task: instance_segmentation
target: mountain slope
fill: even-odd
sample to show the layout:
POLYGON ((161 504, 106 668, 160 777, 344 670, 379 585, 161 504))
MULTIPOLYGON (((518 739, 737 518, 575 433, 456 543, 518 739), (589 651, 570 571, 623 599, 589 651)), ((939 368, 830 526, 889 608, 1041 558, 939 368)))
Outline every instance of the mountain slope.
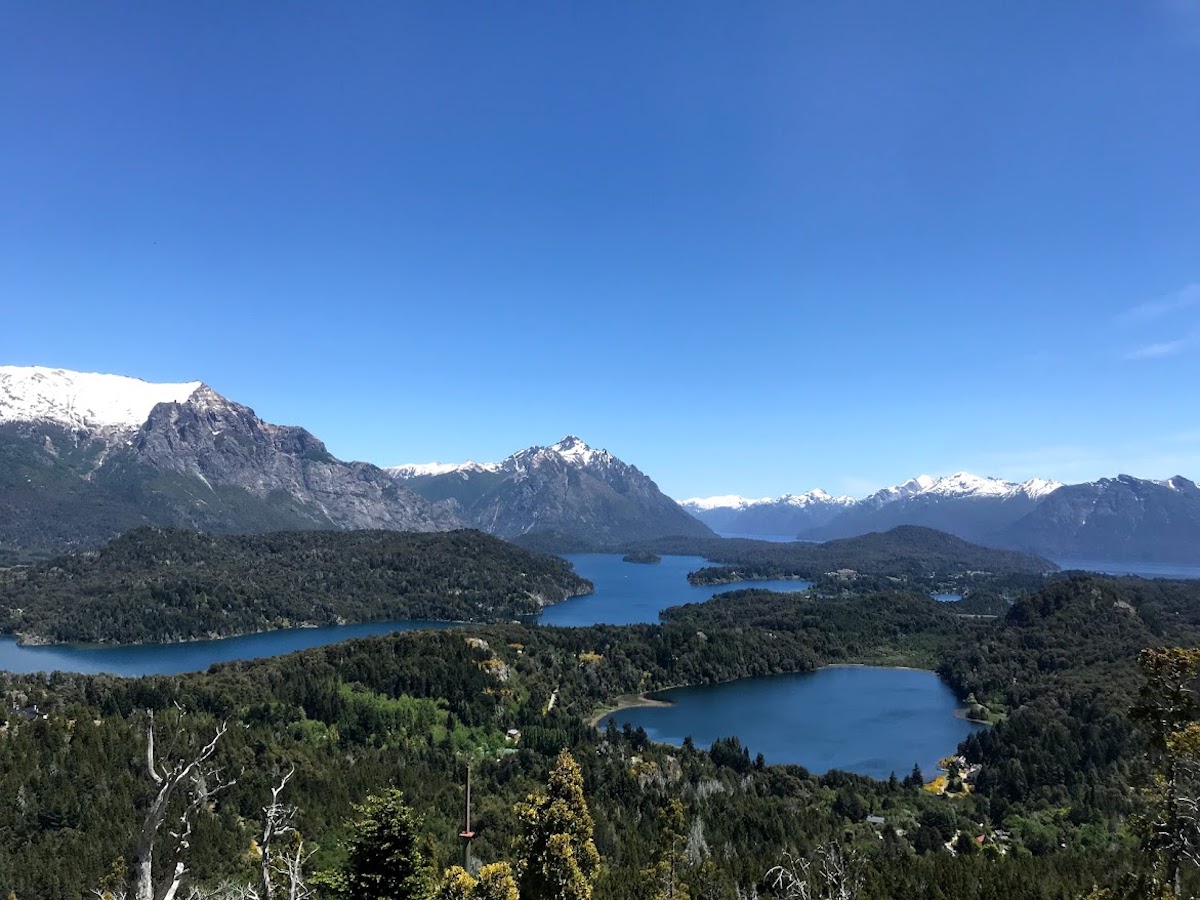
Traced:
POLYGON ((187 526, 218 532, 321 528, 380 528, 424 531, 441 530, 462 525, 451 509, 420 498, 375 466, 338 461, 305 429, 267 424, 247 407, 225 399, 200 382, 158 386, 127 377, 34 368, 1 367, 0 372, 0 504, 7 514, 0 518, 0 561, 11 562, 97 544, 137 525, 187 526))
POLYGON ((1119 562, 1155 562, 1200 565, 1200 490, 1195 483, 1179 476, 1161 482, 1120 475, 1115 478, 1067 486, 1053 493, 1024 517, 1010 525, 999 535, 1006 545, 1031 548, 1058 558, 1092 559, 1119 562))
POLYGON ((399 480, 430 501, 454 501, 464 518, 475 527, 508 538, 520 537, 540 545, 562 549, 605 549, 630 541, 670 536, 712 537, 712 531, 663 494, 648 476, 604 450, 593 449, 578 438, 570 435, 554 445, 526 448, 495 464, 400 466, 388 470, 399 480))

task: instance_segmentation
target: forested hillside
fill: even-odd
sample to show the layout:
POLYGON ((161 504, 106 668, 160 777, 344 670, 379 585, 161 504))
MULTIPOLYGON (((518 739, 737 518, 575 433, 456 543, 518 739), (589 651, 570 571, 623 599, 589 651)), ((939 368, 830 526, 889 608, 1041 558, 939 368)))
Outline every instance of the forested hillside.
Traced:
POLYGON ((286 793, 311 856, 304 868, 309 879, 343 871, 357 803, 394 785, 418 814, 425 879, 460 860, 463 763, 474 761, 474 856, 481 862, 519 862, 520 800, 538 788, 561 747, 573 748, 603 861, 594 890, 597 900, 656 897, 664 845, 676 847, 671 870, 690 898, 733 898, 770 889, 766 871, 792 853, 799 859, 836 843, 852 855, 858 900, 942 897, 966 900, 1081 897, 1096 884, 1118 885, 1124 876, 1155 876, 1158 853, 1139 852, 1138 812, 1153 809, 1155 759, 1130 715, 1148 670, 1138 671, 1137 654, 1146 645, 1195 644, 1200 634, 1200 584, 1063 576, 1015 603, 1006 617, 988 621, 958 617, 953 605, 901 593, 826 601, 747 590, 669 611, 665 625, 568 629, 497 625, 462 631, 395 634, 187 676, 131 680, 65 675, 0 679, 8 722, 0 736, 0 791, 15 802, 0 805, 0 892, 48 900, 79 898, 134 858, 136 837, 155 789, 146 771, 147 710, 155 710, 162 746, 199 747, 227 720, 212 763, 238 779, 199 813, 187 855, 191 884, 255 878, 254 845, 271 786, 295 765, 286 793), (998 724, 962 745, 967 762, 981 765, 972 787, 953 777, 938 796, 907 772, 885 783, 836 771, 817 778, 800 768, 765 765, 734 738, 703 748, 654 746, 636 729, 596 731, 586 720, 618 695, 666 686, 806 669, 833 661, 935 664, 960 692, 971 692, 998 724))
POLYGON ((933 529, 917 526, 900 526, 887 531, 820 543, 800 542, 782 543, 741 539, 694 540, 690 539, 669 539, 639 543, 632 548, 662 553, 695 554, 722 565, 697 571, 692 581, 703 584, 722 583, 749 578, 764 579, 792 576, 811 579, 842 570, 864 576, 927 580, 968 573, 985 573, 991 575, 1036 575, 1057 570, 1057 566, 1044 558, 1025 553, 981 546, 933 529))
POLYGON ((470 621, 495 621, 535 613, 545 605, 592 591, 592 585, 573 573, 569 564, 559 558, 535 554, 474 530, 439 533, 303 531, 253 535, 211 535, 176 529, 139 528, 97 550, 59 558, 30 567, 0 571, 0 629, 34 640, 90 642, 160 642, 229 635, 281 627, 407 618, 470 621))

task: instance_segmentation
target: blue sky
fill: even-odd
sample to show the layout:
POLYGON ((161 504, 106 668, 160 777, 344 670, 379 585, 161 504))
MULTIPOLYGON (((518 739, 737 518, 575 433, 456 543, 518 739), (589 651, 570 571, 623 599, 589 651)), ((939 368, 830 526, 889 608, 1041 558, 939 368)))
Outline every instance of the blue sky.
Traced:
POLYGON ((859 493, 927 471, 1083 480, 1118 473, 1200 476, 1200 1, 848 3, 96 3, 0 2, 0 362, 126 373, 150 380, 203 380, 272 421, 307 426, 339 456, 381 463, 490 458, 574 432, 640 466, 674 496, 781 493, 817 487, 859 493))

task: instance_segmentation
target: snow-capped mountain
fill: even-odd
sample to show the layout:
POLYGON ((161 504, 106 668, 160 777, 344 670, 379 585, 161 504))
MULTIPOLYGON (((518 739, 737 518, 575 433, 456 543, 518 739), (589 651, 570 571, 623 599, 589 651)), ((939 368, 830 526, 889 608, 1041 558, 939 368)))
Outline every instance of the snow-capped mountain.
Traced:
POLYGON ((462 526, 448 507, 436 506, 403 487, 376 466, 337 460, 305 429, 267 424, 249 408, 226 399, 201 382, 155 384, 123 376, 34 367, 0 368, 0 453, 6 461, 0 473, 0 559, 21 559, 99 543, 139 524, 182 525, 213 531, 251 531, 303 528, 381 528, 429 530, 462 526))
POLYGON ((952 533, 971 541, 994 543, 999 532, 1031 511, 1041 501, 1062 487, 1061 483, 1037 478, 1019 483, 961 472, 941 477, 920 475, 901 484, 885 488, 861 500, 825 524, 802 535, 814 539, 828 539, 886 530, 899 525, 923 525, 952 533))
POLYGON ((754 535, 794 535, 802 531, 825 524, 838 514, 856 503, 853 498, 845 496, 835 497, 818 488, 801 494, 784 494, 777 498, 750 499, 736 495, 727 495, 704 498, 692 498, 680 501, 680 506, 718 533, 754 535))
POLYGON ((936 480, 927 475, 919 475, 899 485, 884 488, 860 501, 863 507, 878 508, 888 504, 904 500, 930 488, 935 484, 936 480))
POLYGON ((1059 482, 1036 478, 1020 483, 1011 482, 996 478, 982 477, 966 472, 959 472, 936 479, 927 475, 919 475, 899 485, 884 488, 859 502, 861 507, 879 508, 888 504, 905 501, 915 497, 961 498, 968 497, 1012 498, 1022 497, 1035 500, 1045 496, 1062 486, 1059 482))
POLYGON ((463 473, 470 474, 499 471, 499 463, 487 463, 483 464, 472 461, 468 461, 461 463, 447 463, 435 462, 419 464, 407 464, 383 468, 392 477, 405 480, 421 477, 463 473))
POLYGON ((85 431, 133 432, 146 421, 154 407, 160 403, 183 403, 203 385, 199 381, 180 383, 153 383, 122 375, 77 372, 36 366, 30 367, 0 366, 0 422, 45 422, 85 431))
POLYGON ((819 488, 799 495, 786 494, 778 498, 752 499, 734 495, 687 499, 680 502, 691 514, 720 533, 755 535, 795 535, 801 538, 823 540, 885 530, 904 524, 923 525, 947 531, 971 540, 995 539, 996 533, 1031 511, 1036 505, 1062 487, 1061 483, 1037 478, 1019 483, 962 472, 940 477, 921 474, 902 483, 881 489, 859 501, 846 496, 834 497, 819 488))
POLYGON ((592 448, 576 436, 569 435, 553 445, 525 448, 496 463, 412 464, 389 468, 396 479, 431 501, 454 501, 464 519, 479 528, 506 537, 538 541, 545 547, 598 549, 633 541, 668 536, 712 537, 712 532, 664 495, 649 477, 605 450, 592 448))
POLYGON ((1037 547, 1040 552, 1061 559, 1200 565, 1200 487, 1180 475, 1160 482, 1120 475, 1087 483, 1065 486, 1051 493, 1029 513, 1006 528, 1000 536, 1004 545, 1019 547, 1037 547))

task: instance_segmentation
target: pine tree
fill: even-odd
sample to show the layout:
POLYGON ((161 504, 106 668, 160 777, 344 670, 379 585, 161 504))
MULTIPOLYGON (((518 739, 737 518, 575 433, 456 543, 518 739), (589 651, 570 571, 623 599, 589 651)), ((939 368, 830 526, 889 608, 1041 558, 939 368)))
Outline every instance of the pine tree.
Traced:
POLYGON ((547 791, 532 794, 515 808, 523 831, 519 840, 518 881, 522 900, 590 900, 600 865, 600 858, 593 839, 593 823, 584 797, 582 775, 579 765, 567 750, 562 750, 549 775, 547 791))

